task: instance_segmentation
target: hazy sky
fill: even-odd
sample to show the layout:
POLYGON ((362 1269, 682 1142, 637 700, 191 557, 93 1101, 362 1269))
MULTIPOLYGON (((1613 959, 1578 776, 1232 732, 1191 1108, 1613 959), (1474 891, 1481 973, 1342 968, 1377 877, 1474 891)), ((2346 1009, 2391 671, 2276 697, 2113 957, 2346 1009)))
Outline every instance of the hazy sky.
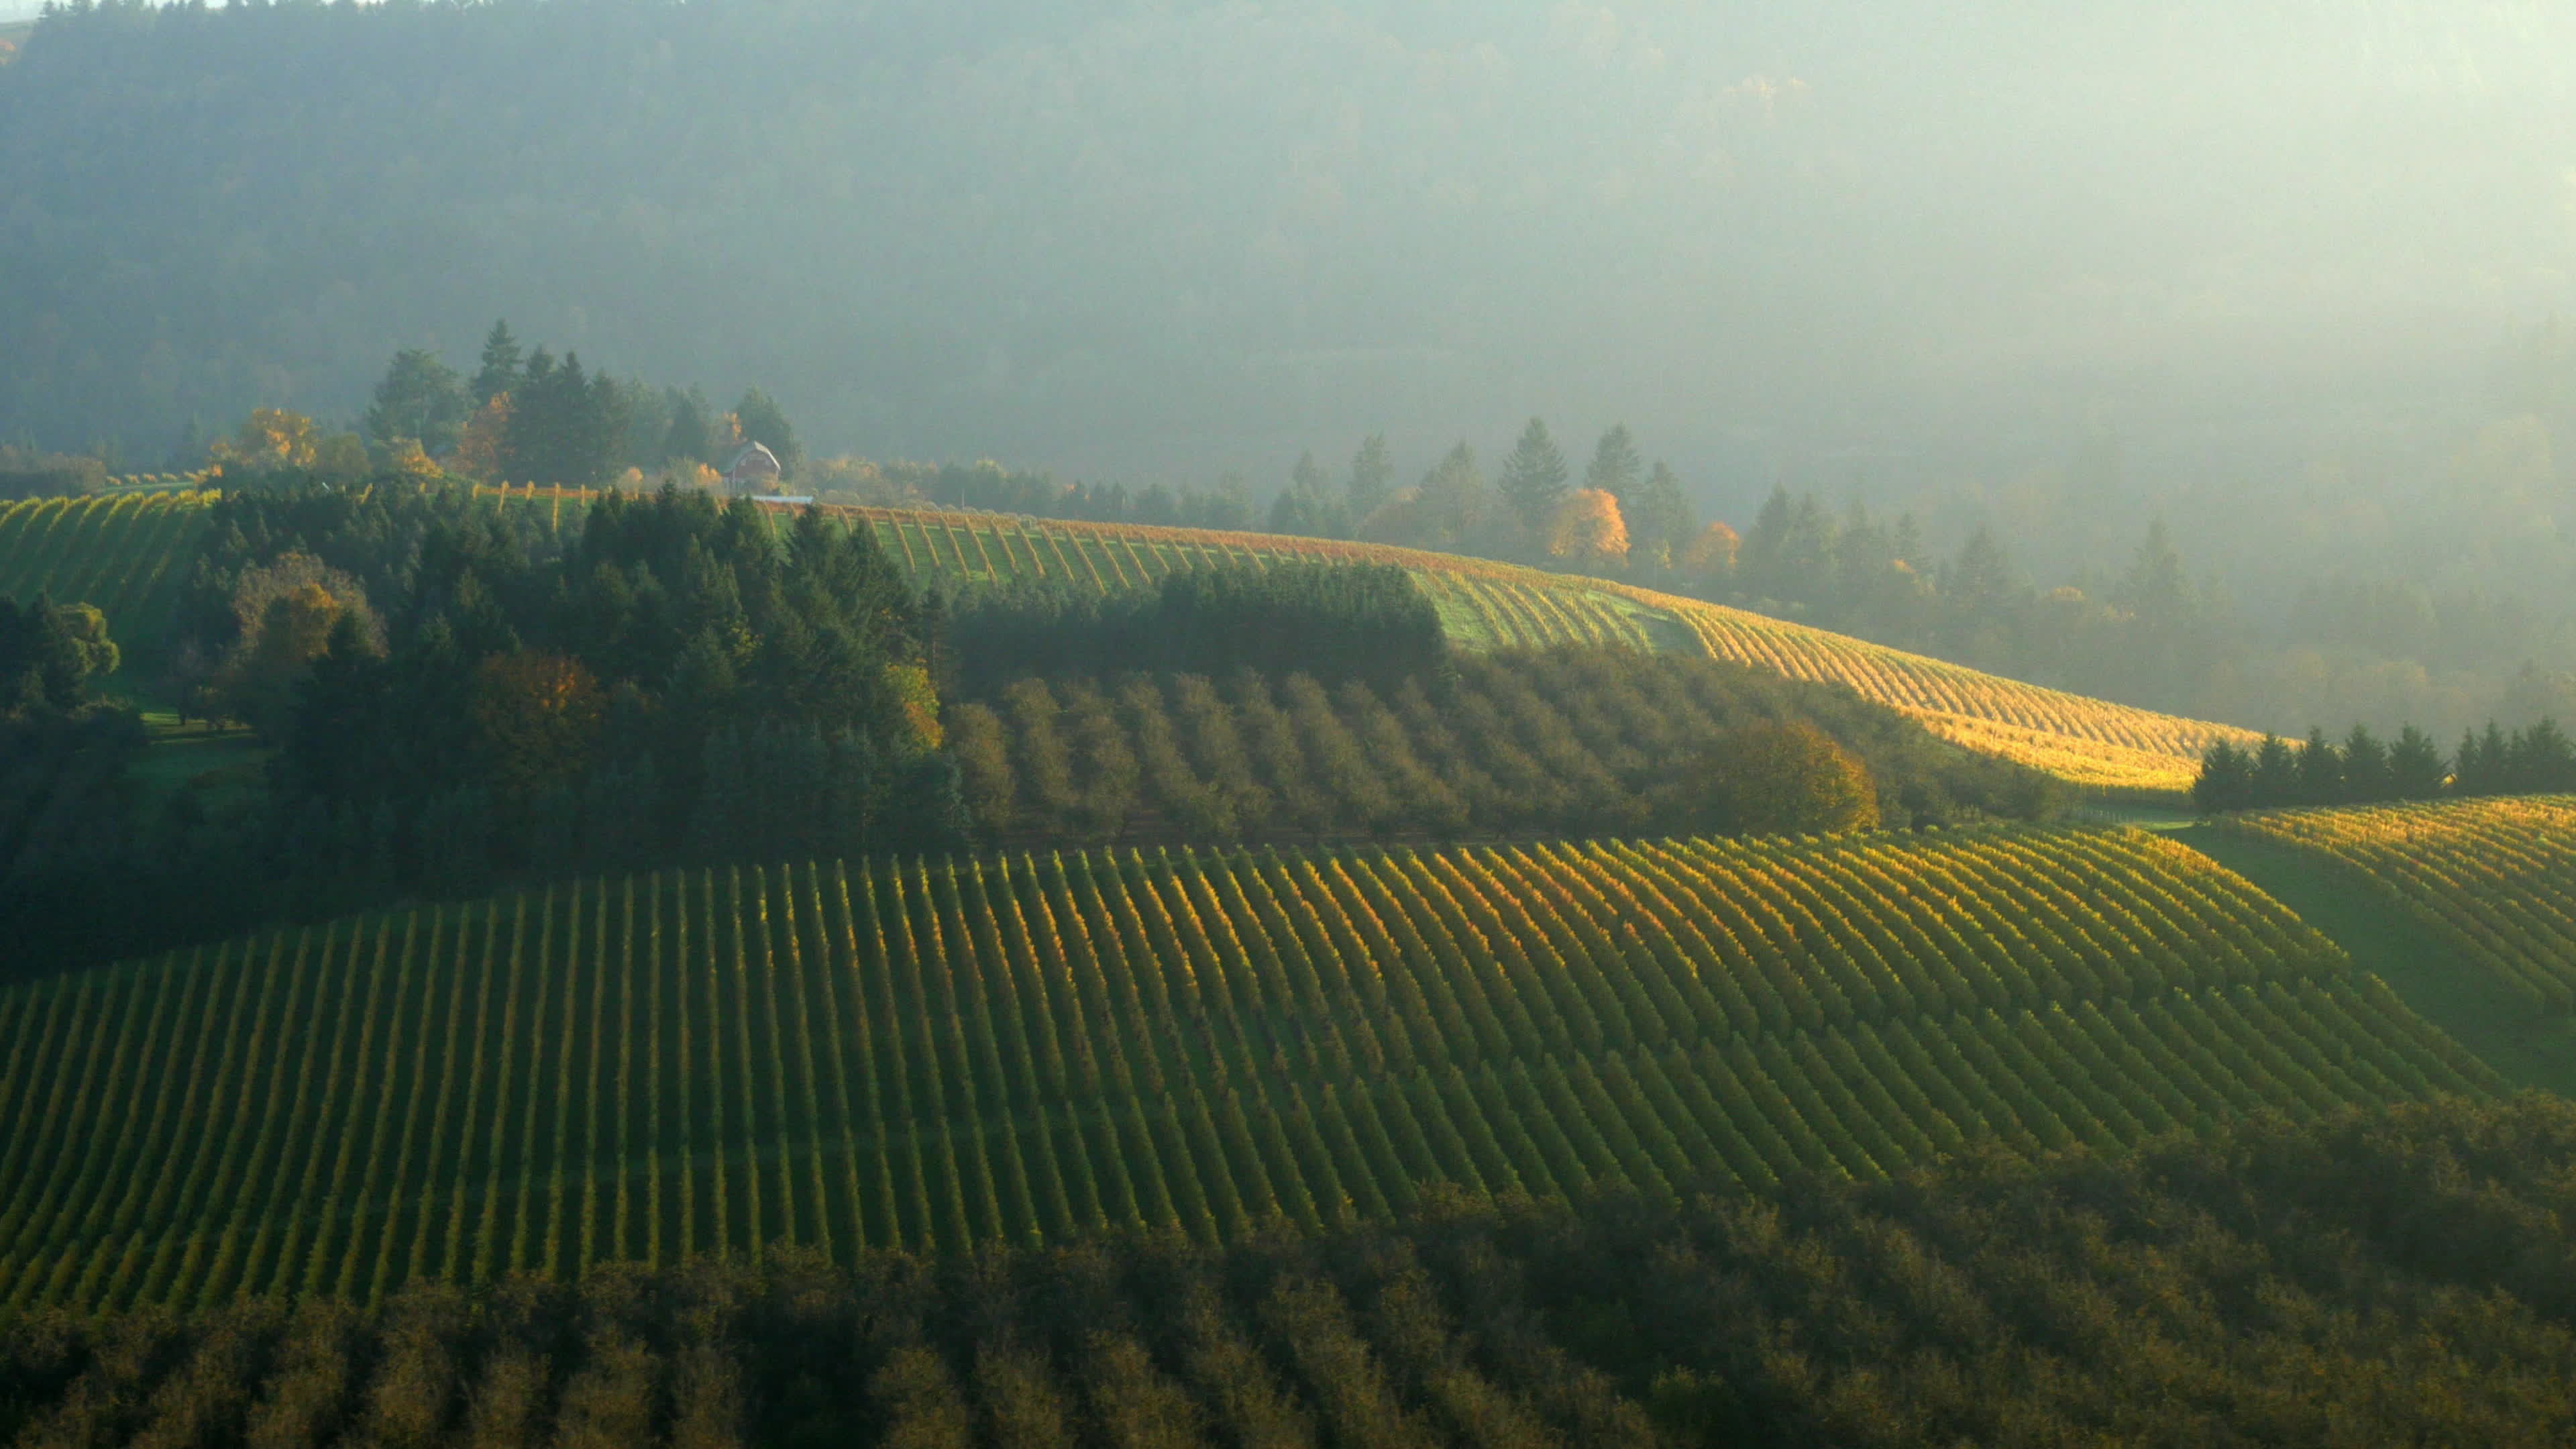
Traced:
MULTIPOLYGON (((257 105, 196 110, 187 86, 120 92, 98 71, 58 82, 95 99, 77 172, 0 148, 0 191, 95 222, 6 235, 128 252, 168 295, 101 287, 99 307, 150 303, 170 336, 141 338, 124 407, 221 413, 263 399, 351 416, 391 347, 434 340, 462 362, 492 314, 622 372, 778 393, 817 446, 883 455, 1000 457, 1074 476, 1205 480, 1232 469, 1273 487, 1303 444, 1339 460, 1365 431, 1388 430, 1413 468, 1462 435, 1492 453, 1537 412, 1578 452, 1615 418, 1728 507, 1779 477, 1840 487, 2012 473, 2109 433, 2133 475, 2256 479, 2296 468, 2325 439, 2421 446, 2474 406, 2484 359, 2504 335, 2576 300, 2576 5, 2304 0, 1824 0, 1820 3, 1284 3, 736 0, 561 43, 515 21, 465 31, 442 53, 228 54, 257 105), (212 309, 273 297, 199 364, 212 309)), ((64 336, 109 336, 67 308, 64 336)))

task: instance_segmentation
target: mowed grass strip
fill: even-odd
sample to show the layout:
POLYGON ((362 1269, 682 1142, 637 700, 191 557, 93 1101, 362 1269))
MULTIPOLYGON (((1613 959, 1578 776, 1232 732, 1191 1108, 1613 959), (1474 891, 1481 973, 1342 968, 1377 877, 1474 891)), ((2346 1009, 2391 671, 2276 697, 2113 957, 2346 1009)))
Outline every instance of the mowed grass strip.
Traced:
POLYGON ((2499 992, 2523 1007, 2562 1017, 2576 1011, 2576 795, 2489 798, 2257 812, 2227 818, 2215 828, 2223 834, 2290 848, 2333 873, 2347 888, 2401 910, 2416 929, 2429 936, 2448 971, 2475 978, 2464 985, 2472 992, 2499 992))

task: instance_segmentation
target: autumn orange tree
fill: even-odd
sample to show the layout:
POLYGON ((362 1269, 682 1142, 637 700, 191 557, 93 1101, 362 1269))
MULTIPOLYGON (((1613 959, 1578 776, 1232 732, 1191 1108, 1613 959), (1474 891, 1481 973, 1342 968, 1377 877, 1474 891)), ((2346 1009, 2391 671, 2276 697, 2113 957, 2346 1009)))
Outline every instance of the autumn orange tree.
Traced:
POLYGON ((1555 512, 1548 536, 1548 551, 1551 556, 1589 564, 1622 562, 1627 556, 1630 544, 1628 530, 1617 499, 1607 491, 1588 487, 1572 494, 1555 512))
POLYGON ((1713 521, 1705 526, 1683 550, 1679 562, 1686 573, 1711 581, 1723 580, 1734 571, 1740 548, 1740 537, 1734 529, 1722 521, 1713 521))

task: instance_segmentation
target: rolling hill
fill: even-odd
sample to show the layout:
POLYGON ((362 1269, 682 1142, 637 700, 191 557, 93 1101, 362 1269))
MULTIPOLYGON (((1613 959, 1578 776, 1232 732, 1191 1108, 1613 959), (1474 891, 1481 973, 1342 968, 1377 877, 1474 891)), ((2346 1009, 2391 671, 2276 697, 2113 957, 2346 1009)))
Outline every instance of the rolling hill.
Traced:
MULTIPOLYGON (((2189 788, 2201 753, 2215 740, 2251 741, 2251 732, 2064 693, 1749 612, 1602 580, 1419 550, 1272 535, 1046 520, 929 510, 835 508, 833 515, 873 530, 885 548, 921 577, 965 589, 1023 577, 1105 592, 1143 587, 1173 570, 1214 562, 1253 563, 1282 556, 1394 563, 1416 574, 1455 640, 1468 649, 1600 641, 1706 655, 1814 681, 1838 682, 1922 721, 1933 732, 1969 748, 2025 763, 2085 786, 2170 793, 2189 788)), ((149 645, 181 580, 208 494, 179 491, 73 500, 36 500, 0 507, 0 593, 23 598, 45 588, 61 599, 85 598, 106 608, 121 636, 149 645)), ((543 508, 558 527, 577 517, 583 495, 554 489, 475 490, 492 507, 543 508)))
POLYGON ((1400 1213, 1441 1183, 1480 1197, 1632 1188, 1668 1202, 1683 1183, 1877 1178, 1980 1143, 2108 1151, 2267 1109, 2306 1118, 2350 1105, 2493 1093, 2496 1077, 2271 900, 2197 853, 2138 831, 2000 829, 1814 840, 1604 842, 1458 850, 1024 855, 870 867, 794 863, 614 879, 295 928, 0 992, 0 1306, 208 1305, 265 1292, 378 1298, 415 1279, 479 1285, 516 1271, 575 1278, 596 1264, 804 1246, 842 1261, 868 1247, 1047 1241, 1133 1224, 1226 1243, 1276 1220, 1309 1230, 1400 1213))

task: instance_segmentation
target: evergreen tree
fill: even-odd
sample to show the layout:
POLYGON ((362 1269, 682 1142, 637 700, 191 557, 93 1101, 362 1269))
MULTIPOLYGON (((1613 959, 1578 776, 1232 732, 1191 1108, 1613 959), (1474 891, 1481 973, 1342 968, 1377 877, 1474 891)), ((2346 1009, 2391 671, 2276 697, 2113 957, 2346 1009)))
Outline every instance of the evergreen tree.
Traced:
POLYGON ((1269 530, 1274 533, 1312 537, 1347 537, 1349 521, 1339 500, 1332 498, 1325 474, 1310 452, 1302 452, 1289 482, 1274 501, 1269 514, 1269 530))
POLYGON ((431 353, 422 349, 400 349, 376 388, 364 421, 366 435, 377 447, 389 449, 402 439, 417 440, 427 452, 442 453, 454 445, 459 430, 472 408, 463 380, 431 353))
POLYGON ((2465 732, 2456 757, 2454 788, 2457 794, 2472 796, 2501 794, 2511 789, 2511 744, 2496 721, 2490 720, 2482 733, 2465 732))
POLYGON ((1485 516, 1488 488, 1472 447, 1462 439, 1425 477, 1416 494, 1425 536, 1422 541, 1434 547, 1457 547, 1474 535, 1485 516))
POLYGON ((2266 734, 2253 756, 2252 805, 2266 808, 2297 803, 2301 797, 2301 778, 2297 751, 2279 736, 2266 734))
POLYGON ((1626 512, 1644 471, 1643 461, 1636 449, 1627 425, 1619 423, 1607 430, 1598 441, 1594 455, 1586 470, 1584 486, 1609 493, 1626 512))
POLYGON ((1384 434, 1371 434, 1362 443, 1352 459, 1346 494, 1350 522, 1354 530, 1390 499, 1392 492, 1393 468, 1384 434))
POLYGON ((1644 556, 1658 565, 1668 567, 1697 533, 1697 515, 1672 469, 1660 460, 1654 463, 1633 507, 1625 507, 1631 538, 1631 558, 1644 556))
POLYGON ((1980 525, 1964 544, 1942 580, 1942 594, 1956 616, 1971 619, 1994 616, 2006 606, 2014 590, 2012 566, 2005 550, 1989 529, 1980 525))
POLYGON ((2513 741, 2507 774, 2510 788, 2521 793, 2560 792, 2576 787, 2576 746, 2552 719, 2545 717, 2517 733, 2513 741))
POLYGON ((2203 756, 2202 766, 2191 792, 2194 805, 2200 815, 2207 817, 2249 807, 2253 798, 2253 763, 2247 755, 2232 744, 2222 740, 2210 746, 2203 756))
POLYGON ((2445 762, 2431 736, 2411 724, 2404 727, 2389 753, 2389 792, 2395 799, 2418 800, 2435 798, 2441 793, 2448 773, 2445 762))
POLYGON ((665 398, 670 420, 657 462, 666 463, 688 462, 706 464, 714 463, 715 442, 710 408, 705 398, 693 387, 685 392, 673 387, 666 389, 665 398))
POLYGON ((1534 531, 1543 527, 1567 494, 1569 473, 1562 455, 1541 419, 1531 418, 1502 466, 1497 489, 1525 527, 1534 531))
POLYGON ((512 480, 591 488, 604 483, 613 471, 623 431, 619 392, 614 380, 604 375, 592 380, 584 371, 576 353, 568 353, 560 366, 541 348, 530 357, 509 418, 505 447, 505 466, 512 480))
POLYGON ((2342 747, 2344 784, 2343 799, 2355 802, 2372 802, 2392 798, 2393 782, 2388 751, 2365 726, 2356 723, 2342 747))
POLYGON ((2299 799, 2304 803, 2315 805, 2334 804, 2344 798, 2345 781, 2341 755, 2320 727, 2313 727, 2299 754, 2299 799))
POLYGON ((515 392, 523 377, 522 350, 504 320, 496 320, 481 349, 478 371, 472 383, 472 405, 478 407, 498 395, 515 392))

